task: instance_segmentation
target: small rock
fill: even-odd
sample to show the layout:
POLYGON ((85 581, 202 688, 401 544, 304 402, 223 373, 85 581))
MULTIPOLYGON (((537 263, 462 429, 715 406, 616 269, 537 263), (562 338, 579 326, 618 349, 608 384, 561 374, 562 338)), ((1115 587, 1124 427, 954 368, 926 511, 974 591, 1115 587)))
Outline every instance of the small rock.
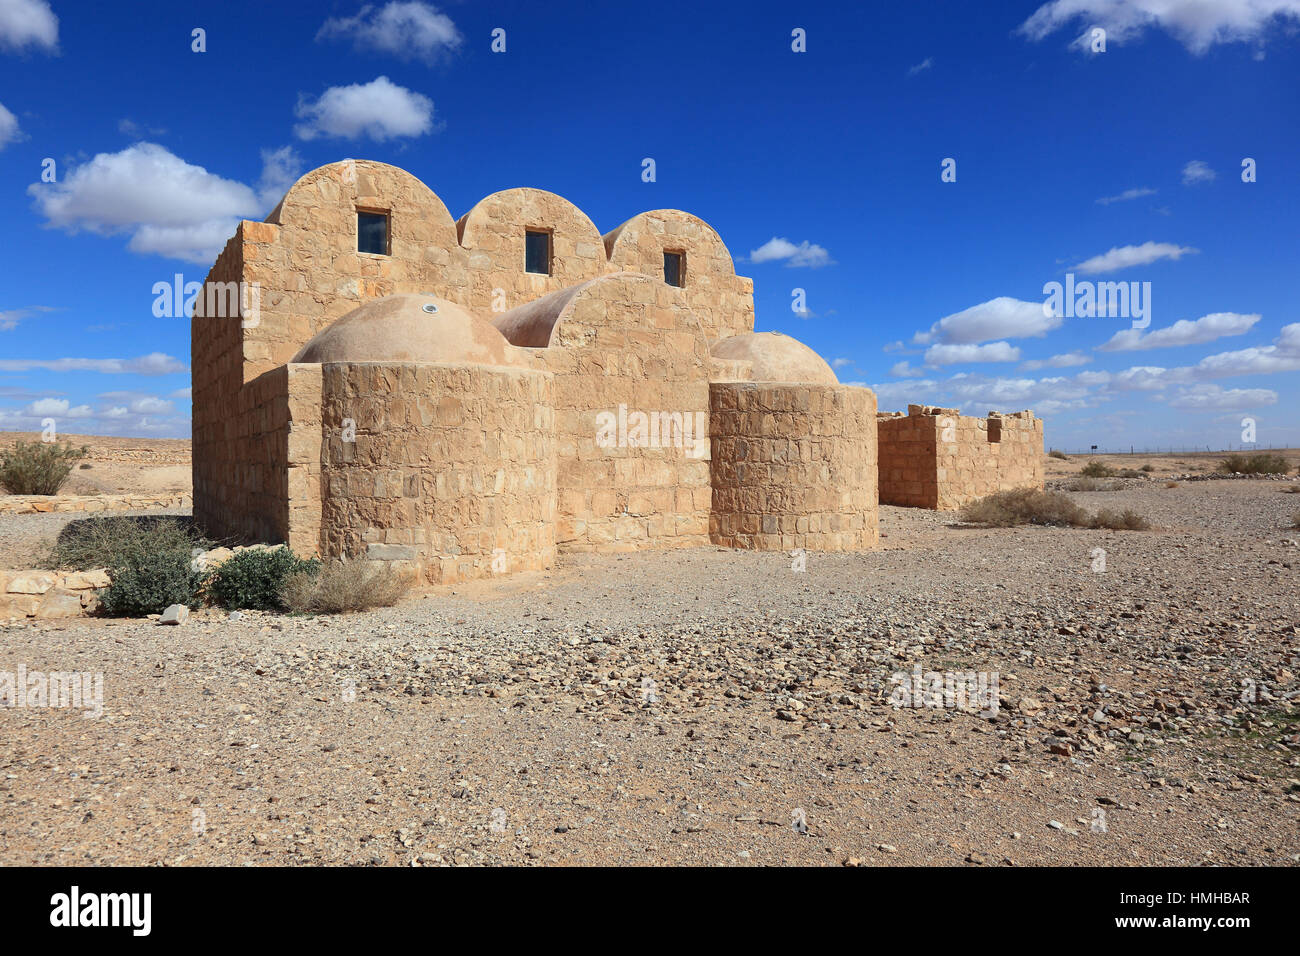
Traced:
POLYGON ((188 619, 190 612, 187 606, 180 604, 173 604, 166 608, 158 620, 158 625, 180 625, 185 623, 188 619))

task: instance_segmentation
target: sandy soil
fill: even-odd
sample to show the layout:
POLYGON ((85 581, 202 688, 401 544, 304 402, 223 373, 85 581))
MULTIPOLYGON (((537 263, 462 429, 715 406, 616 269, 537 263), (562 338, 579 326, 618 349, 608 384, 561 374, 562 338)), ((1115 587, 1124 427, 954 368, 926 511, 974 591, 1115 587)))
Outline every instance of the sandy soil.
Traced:
POLYGON ((1300 858, 1300 738, 1296 707, 1300 649, 1300 531, 1288 530, 1300 501, 1273 481, 1162 482, 1134 480, 1113 491, 1072 494, 1087 507, 1134 507, 1158 525, 1152 532, 959 528, 948 514, 884 507, 881 551, 808 557, 806 573, 793 572, 789 556, 718 550, 566 558, 555 571, 416 596, 395 608, 330 619, 205 611, 180 628, 101 620, 20 624, 0 629, 0 667, 102 673, 105 712, 96 720, 62 709, 0 709, 0 863, 299 864, 877 864, 1004 865, 1170 864, 1295 865, 1300 858), (922 671, 998 674, 997 713, 894 707, 892 677, 922 671))

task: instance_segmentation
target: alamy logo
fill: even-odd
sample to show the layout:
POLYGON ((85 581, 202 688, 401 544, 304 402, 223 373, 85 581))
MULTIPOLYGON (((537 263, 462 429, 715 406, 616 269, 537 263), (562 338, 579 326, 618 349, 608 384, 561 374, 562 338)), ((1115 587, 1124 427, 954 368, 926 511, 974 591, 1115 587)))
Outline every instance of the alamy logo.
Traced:
POLYGON ((26 665, 20 664, 16 673, 0 670, 0 706, 19 708, 56 708, 83 709, 82 717, 94 720, 103 715, 103 673, 27 671, 26 665))
POLYGON ((230 282, 213 281, 204 283, 195 281, 185 282, 183 274, 174 274, 172 283, 161 281, 153 285, 153 315, 158 318, 175 318, 192 316, 196 318, 227 318, 240 317, 242 328, 253 328, 260 325, 260 283, 230 282))
POLYGON ((978 710, 982 716, 991 717, 997 715, 999 707, 998 672, 923 672, 920 665, 915 665, 911 673, 896 672, 889 679, 895 687, 888 700, 895 708, 914 708, 955 709, 969 712, 978 710))
POLYGON ((50 924, 55 927, 131 927, 135 936, 148 936, 151 931, 151 893, 81 893, 78 886, 73 885, 69 893, 54 894, 50 900, 51 905, 50 924))
POLYGON ((1042 291, 1047 297, 1043 305, 1044 317, 1078 317, 1131 318, 1134 330, 1148 328, 1151 320, 1151 282, 1104 282, 1096 283, 1086 280, 1076 282, 1073 273, 1067 273, 1065 284, 1054 281, 1045 284, 1042 291))
POLYGON ((603 448, 682 448, 688 457, 703 458, 709 449, 707 412, 628 411, 626 404, 620 404, 616 413, 612 411, 600 411, 596 417, 596 446, 603 448))

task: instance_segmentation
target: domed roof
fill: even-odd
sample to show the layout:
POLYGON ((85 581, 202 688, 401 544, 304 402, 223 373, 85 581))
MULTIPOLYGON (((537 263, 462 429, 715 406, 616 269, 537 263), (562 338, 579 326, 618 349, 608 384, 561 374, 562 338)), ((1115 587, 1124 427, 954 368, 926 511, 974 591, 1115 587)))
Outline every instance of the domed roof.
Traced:
POLYGON ((429 295, 400 294, 374 299, 347 313, 316 334, 292 359, 293 363, 370 362, 411 363, 462 363, 507 366, 522 366, 527 364, 492 324, 445 300, 429 295))
POLYGON ((752 381, 832 385, 838 384, 837 377, 829 365, 813 350, 797 340, 783 334, 774 332, 742 334, 723 339, 715 343, 710 350, 713 358, 752 361, 752 381))

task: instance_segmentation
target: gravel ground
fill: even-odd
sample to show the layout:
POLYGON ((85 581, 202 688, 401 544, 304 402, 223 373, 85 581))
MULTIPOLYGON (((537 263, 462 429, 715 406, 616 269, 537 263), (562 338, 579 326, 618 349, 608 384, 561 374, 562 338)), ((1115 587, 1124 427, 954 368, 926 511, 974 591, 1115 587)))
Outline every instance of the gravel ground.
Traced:
POLYGON ((203 611, 181 627, 97 620, 0 627, 0 668, 103 672, 104 715, 95 720, 61 709, 0 709, 0 862, 8 864, 846 864, 1024 865, 1155 864, 1295 865, 1300 858, 1300 740, 1296 698, 1300 623, 1300 531, 1286 530, 1300 502, 1271 481, 1212 481, 1181 484, 1132 480, 1122 490, 1071 495, 1092 509, 1134 507, 1158 525, 1154 532, 962 528, 947 514, 883 507, 881 551, 851 555, 807 555, 807 573, 793 573, 789 556, 719 550, 567 557, 556 570, 417 596, 393 609, 330 619, 203 611), (922 670, 996 672, 1001 698, 996 714, 892 707, 890 676, 922 670), (1102 547, 1106 572, 1092 570, 1102 547))

